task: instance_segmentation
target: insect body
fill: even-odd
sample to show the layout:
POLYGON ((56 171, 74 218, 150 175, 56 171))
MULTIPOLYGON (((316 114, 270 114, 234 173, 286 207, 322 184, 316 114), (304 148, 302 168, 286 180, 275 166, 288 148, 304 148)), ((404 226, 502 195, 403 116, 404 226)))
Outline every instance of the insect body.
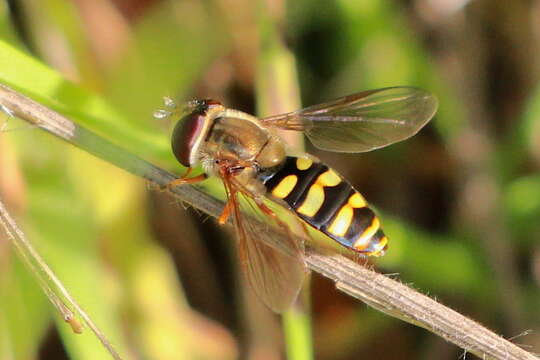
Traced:
POLYGON ((379 221, 372 210, 368 208, 365 198, 337 173, 323 164, 306 157, 287 157, 279 169, 259 177, 266 187, 268 193, 271 197, 284 200, 301 219, 347 248, 367 255, 378 256, 384 253, 388 241, 380 227, 379 221))
MULTIPOLYGON (((293 112, 260 119, 242 112, 226 108, 214 100, 200 100, 189 103, 188 111, 176 125, 172 137, 173 153, 181 164, 189 168, 187 175, 168 185, 173 186, 204 180, 208 176, 218 176, 223 182, 228 198, 219 223, 224 223, 230 215, 237 233, 239 253, 247 277, 258 296, 273 310, 279 312, 287 308, 296 297, 305 273, 302 246, 292 234, 287 224, 278 218, 264 200, 267 199, 289 210, 306 223, 327 235, 348 249, 367 255, 379 256, 384 253, 388 241, 380 227, 379 221, 360 193, 332 169, 307 155, 298 157, 287 156, 283 141, 271 132, 272 128, 303 131, 315 146, 325 150, 343 152, 364 152, 385 146, 412 136, 430 120, 438 107, 435 97, 419 89, 408 87, 394 87, 363 92, 293 112), (254 211, 281 227, 289 235, 285 244, 286 252, 275 249, 261 240, 261 233, 242 214, 238 197, 243 197, 254 211), (191 168, 199 164, 203 165, 204 175, 188 178, 191 168)), ((155 116, 161 117, 172 113, 161 109, 155 116)))

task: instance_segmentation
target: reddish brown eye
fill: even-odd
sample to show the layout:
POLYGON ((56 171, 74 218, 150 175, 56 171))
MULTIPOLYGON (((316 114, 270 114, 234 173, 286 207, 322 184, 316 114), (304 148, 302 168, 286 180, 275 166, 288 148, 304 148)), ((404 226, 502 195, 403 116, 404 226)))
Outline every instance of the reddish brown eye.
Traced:
POLYGON ((173 153, 177 159, 183 166, 188 167, 192 166, 190 159, 195 145, 199 139, 203 130, 205 121, 205 111, 195 111, 181 118, 174 128, 171 139, 171 144, 173 153))

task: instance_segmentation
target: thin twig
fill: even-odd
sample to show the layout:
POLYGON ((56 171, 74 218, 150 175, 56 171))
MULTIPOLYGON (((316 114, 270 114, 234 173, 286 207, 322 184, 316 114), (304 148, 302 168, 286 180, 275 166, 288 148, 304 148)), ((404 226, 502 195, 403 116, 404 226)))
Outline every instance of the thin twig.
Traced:
POLYGON ((96 326, 88 315, 78 304, 47 264, 41 257, 26 238, 24 234, 10 215, 0 200, 0 224, 7 236, 12 242, 22 258, 36 276, 40 285, 53 304, 62 315, 64 320, 70 324, 74 332, 79 333, 83 330, 80 325, 69 308, 61 298, 64 298, 71 307, 75 310, 88 326, 115 360, 120 360, 122 359, 100 329, 96 326), (61 296, 57 296, 57 291, 61 296))
MULTIPOLYGON (((335 281, 339 289, 377 309, 390 315, 427 329, 471 353, 483 359, 518 360, 539 360, 535 356, 492 332, 475 322, 395 280, 388 278, 339 255, 332 256, 322 255, 315 249, 306 249, 306 262, 310 268, 335 281)), ((0 103, 7 107, 17 116, 83 149, 136 175, 144 178, 158 185, 164 185, 176 178, 171 174, 133 155, 75 124, 66 118, 16 92, 0 84, 0 103)), ((184 201, 204 212, 215 217, 219 215, 223 206, 222 202, 192 186, 183 186, 173 189, 174 194, 184 201)), ((274 237, 264 236, 264 241, 271 241, 273 246, 279 246, 281 234, 276 233, 274 237)))

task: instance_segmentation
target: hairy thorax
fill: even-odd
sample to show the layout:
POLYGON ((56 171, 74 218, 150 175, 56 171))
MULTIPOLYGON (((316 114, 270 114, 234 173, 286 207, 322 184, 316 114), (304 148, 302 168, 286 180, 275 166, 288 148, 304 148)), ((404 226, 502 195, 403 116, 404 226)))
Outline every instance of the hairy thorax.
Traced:
POLYGON ((282 141, 268 130, 249 120, 232 117, 222 117, 216 119, 201 150, 201 161, 206 173, 217 174, 226 167, 235 180, 251 191, 260 192, 265 188, 258 183, 257 175, 260 171, 277 166, 285 160, 285 150, 282 141))

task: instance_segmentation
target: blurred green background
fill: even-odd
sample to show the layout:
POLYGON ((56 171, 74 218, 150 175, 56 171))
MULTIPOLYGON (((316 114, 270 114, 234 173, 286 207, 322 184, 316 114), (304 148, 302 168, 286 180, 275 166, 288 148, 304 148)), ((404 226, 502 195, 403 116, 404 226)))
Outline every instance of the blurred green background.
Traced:
MULTIPOLYGON (((12 0, 0 2, 0 81, 45 104, 142 157, 179 174, 183 171, 170 154, 168 136, 171 124, 151 117, 166 95, 181 101, 197 97, 218 99, 228 106, 259 115, 295 109, 365 89, 399 85, 419 86, 437 95, 441 108, 430 125, 410 140, 372 153, 349 155, 325 153, 305 147, 346 176, 377 209, 391 241, 387 256, 375 261, 378 271, 392 275, 509 338, 538 353, 540 334, 521 334, 529 329, 538 331, 540 322, 540 103, 539 71, 540 1, 390 0, 273 1, 225 0, 202 1, 130 0, 12 0)), ((126 359, 280 359, 286 356, 280 322, 245 288, 238 270, 234 242, 214 220, 185 208, 168 195, 149 191, 146 183, 42 132, 10 119, 0 137, 0 195, 43 256, 126 359)), ((314 274, 311 283, 313 350, 315 359, 457 359, 463 351, 426 331, 380 313, 335 290, 332 283, 314 274)), ((2 234, 0 245, 0 359, 104 359, 108 356, 89 330, 77 336, 60 319, 2 234)))

